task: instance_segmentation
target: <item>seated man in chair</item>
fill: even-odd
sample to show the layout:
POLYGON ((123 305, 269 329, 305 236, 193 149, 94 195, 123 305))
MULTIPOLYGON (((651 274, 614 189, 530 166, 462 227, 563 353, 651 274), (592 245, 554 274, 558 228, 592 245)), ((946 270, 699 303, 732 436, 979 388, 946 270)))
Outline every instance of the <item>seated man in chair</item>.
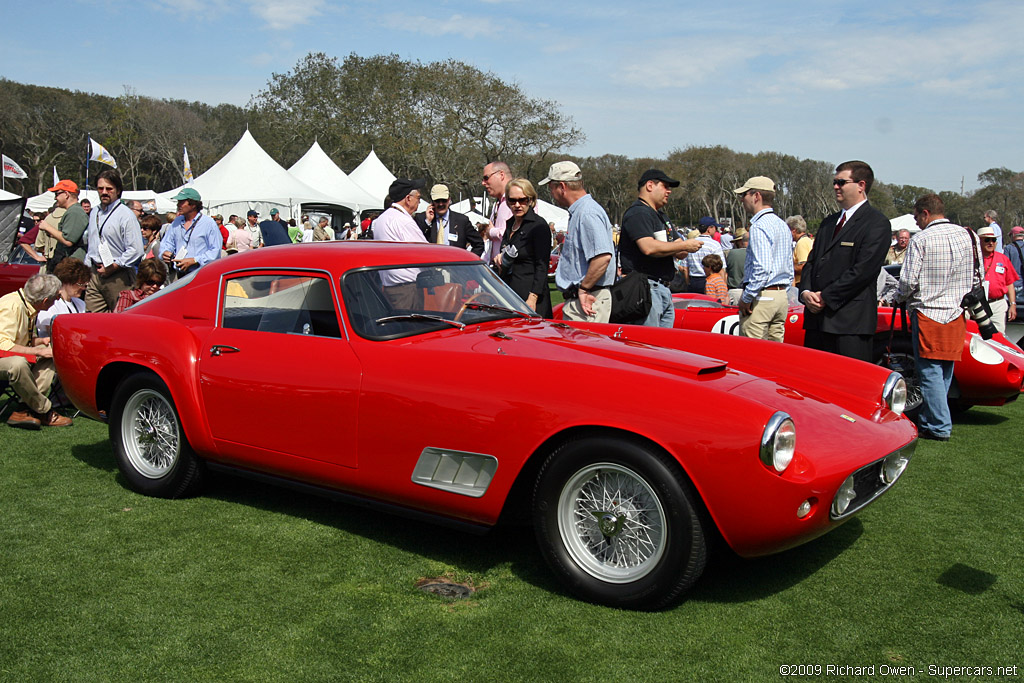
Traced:
POLYGON ((22 289, 0 297, 0 379, 8 382, 24 405, 10 416, 7 422, 12 426, 38 430, 42 426, 70 426, 73 420, 54 411, 47 396, 54 378, 53 353, 49 338, 32 338, 38 311, 48 309, 58 296, 61 283, 56 276, 45 274, 31 276, 22 289))

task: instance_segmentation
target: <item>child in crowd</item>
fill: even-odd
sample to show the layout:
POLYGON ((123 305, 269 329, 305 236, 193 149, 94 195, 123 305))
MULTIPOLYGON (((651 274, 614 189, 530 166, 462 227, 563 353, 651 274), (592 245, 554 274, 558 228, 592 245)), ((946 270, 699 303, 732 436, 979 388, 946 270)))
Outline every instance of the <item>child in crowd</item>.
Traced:
POLYGON ((716 300, 723 304, 729 304, 728 290, 725 275, 722 271, 723 269, 723 262, 721 257, 716 254, 708 254, 701 261, 706 275, 705 290, 705 294, 716 298, 716 300))

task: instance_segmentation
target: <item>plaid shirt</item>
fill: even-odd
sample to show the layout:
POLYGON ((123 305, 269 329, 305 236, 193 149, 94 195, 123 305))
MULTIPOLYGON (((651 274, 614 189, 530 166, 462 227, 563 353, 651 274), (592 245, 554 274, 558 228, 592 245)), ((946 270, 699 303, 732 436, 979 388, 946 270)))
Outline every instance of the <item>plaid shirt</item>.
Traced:
POLYGON ((918 311, 936 322, 944 324, 951 322, 964 313, 961 304, 964 295, 982 281, 972 253, 972 246, 980 265, 981 259, 980 244, 973 240, 967 229, 945 220, 938 220, 931 223, 923 230, 913 236, 908 246, 897 291, 897 301, 907 301, 909 311, 918 311))

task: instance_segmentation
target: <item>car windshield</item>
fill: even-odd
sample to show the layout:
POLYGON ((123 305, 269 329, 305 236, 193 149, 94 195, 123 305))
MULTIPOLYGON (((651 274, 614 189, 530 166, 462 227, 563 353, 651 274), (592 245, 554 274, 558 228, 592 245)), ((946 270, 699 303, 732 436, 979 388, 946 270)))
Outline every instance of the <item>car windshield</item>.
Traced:
POLYGON ((347 272, 342 279, 342 294, 349 319, 356 334, 369 339, 384 340, 431 332, 441 329, 460 329, 477 323, 507 318, 528 318, 536 316, 521 299, 482 262, 472 263, 435 264, 380 268, 364 268, 347 272))

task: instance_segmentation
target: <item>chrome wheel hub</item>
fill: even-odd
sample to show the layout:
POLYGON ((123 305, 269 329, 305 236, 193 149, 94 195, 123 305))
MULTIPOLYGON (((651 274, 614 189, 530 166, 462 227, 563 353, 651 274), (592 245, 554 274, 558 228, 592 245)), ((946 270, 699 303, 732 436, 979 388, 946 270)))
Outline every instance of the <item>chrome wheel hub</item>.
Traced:
POLYGON ((126 455, 134 469, 144 476, 155 479, 164 476, 174 465, 178 458, 180 446, 178 421, 174 409, 165 397, 158 392, 147 389, 133 394, 126 403, 121 422, 121 433, 126 455))
POLYGON ((584 468, 571 477, 560 493, 557 512, 559 531, 568 552, 580 567, 596 578, 613 583, 623 583, 637 580, 652 570, 664 552, 666 544, 666 516, 660 501, 651 486, 636 472, 618 464, 600 463, 584 468))

